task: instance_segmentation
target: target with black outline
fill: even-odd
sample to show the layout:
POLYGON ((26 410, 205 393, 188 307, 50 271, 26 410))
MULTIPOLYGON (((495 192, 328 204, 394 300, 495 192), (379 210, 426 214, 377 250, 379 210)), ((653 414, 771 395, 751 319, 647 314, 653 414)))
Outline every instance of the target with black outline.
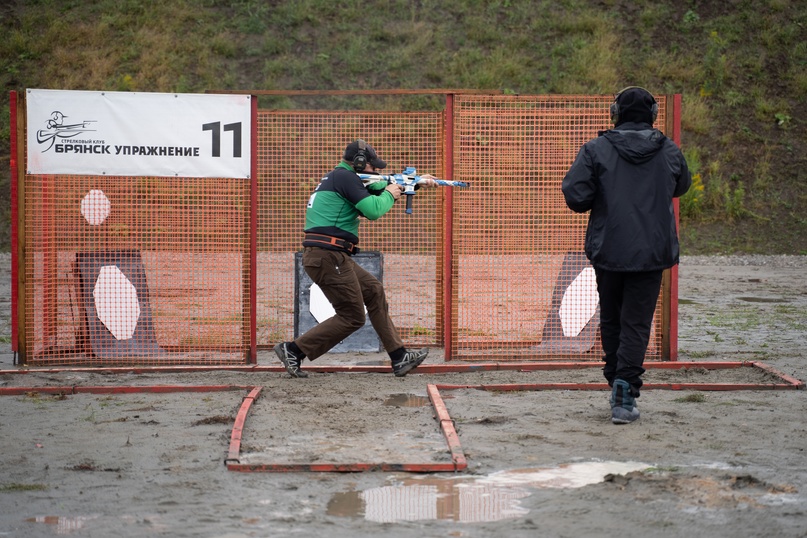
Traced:
POLYGON ((77 344, 79 348, 101 359, 117 359, 129 357, 158 356, 162 351, 156 340, 149 301, 148 283, 139 250, 117 250, 77 253, 75 269, 79 296, 79 309, 83 317, 77 344))
POLYGON ((567 252, 564 259, 554 287, 550 308, 544 325, 540 347, 540 353, 561 353, 578 354, 592 352, 595 345, 599 348, 599 301, 595 273, 584 252, 567 252))

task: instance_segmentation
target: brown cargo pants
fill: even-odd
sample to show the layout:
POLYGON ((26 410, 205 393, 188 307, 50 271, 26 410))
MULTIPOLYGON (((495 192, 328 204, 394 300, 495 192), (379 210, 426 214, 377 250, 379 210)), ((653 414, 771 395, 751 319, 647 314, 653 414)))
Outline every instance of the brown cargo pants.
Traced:
POLYGON ((405 347, 389 315, 389 309, 383 286, 373 275, 354 262, 347 253, 313 247, 305 247, 302 257, 302 261, 304 269, 313 282, 319 286, 335 310, 335 315, 312 328, 295 340, 296 344, 311 361, 326 353, 340 342, 365 325, 365 305, 372 325, 379 337, 385 350, 389 353, 405 347))

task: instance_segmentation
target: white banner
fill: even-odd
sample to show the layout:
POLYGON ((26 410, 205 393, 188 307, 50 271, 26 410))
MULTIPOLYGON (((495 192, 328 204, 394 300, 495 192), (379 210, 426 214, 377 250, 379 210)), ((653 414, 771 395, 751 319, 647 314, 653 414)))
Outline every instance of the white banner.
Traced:
POLYGON ((251 158, 251 95, 179 94, 49 90, 27 90, 27 174, 69 174, 92 175, 249 178, 251 158))

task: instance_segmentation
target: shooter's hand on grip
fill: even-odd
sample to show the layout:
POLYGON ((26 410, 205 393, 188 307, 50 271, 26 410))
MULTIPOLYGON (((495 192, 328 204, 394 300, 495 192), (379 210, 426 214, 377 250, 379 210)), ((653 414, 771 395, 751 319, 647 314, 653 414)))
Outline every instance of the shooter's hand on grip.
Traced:
POLYGON ((395 200, 399 199, 403 191, 402 187, 396 183, 391 183, 386 186, 385 190, 391 194, 395 200))

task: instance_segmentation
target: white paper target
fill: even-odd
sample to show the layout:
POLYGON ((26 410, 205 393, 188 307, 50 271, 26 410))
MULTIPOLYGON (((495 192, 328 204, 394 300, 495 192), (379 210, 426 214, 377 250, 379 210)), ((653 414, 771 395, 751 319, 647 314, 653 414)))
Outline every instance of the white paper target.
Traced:
POLYGON ((111 208, 111 204, 109 200, 101 190, 94 189, 85 195, 81 202, 80 206, 82 215, 89 224, 95 226, 102 224, 110 214, 111 208))
POLYGON ((567 288, 562 299, 559 312, 564 337, 574 337, 579 335, 594 315, 599 301, 597 290, 596 277, 594 269, 586 266, 567 288))
POLYGON ((93 290, 93 294, 97 315, 100 320, 117 340, 127 340, 132 338, 140 316, 140 308, 136 288, 116 265, 108 265, 101 268, 93 290))
MULTIPOLYGON (((309 303, 309 311, 319 324, 320 323, 334 316, 335 312, 331 304, 318 285, 314 283, 310 286, 309 303)), ((367 310, 365 305, 365 315, 367 310)))

